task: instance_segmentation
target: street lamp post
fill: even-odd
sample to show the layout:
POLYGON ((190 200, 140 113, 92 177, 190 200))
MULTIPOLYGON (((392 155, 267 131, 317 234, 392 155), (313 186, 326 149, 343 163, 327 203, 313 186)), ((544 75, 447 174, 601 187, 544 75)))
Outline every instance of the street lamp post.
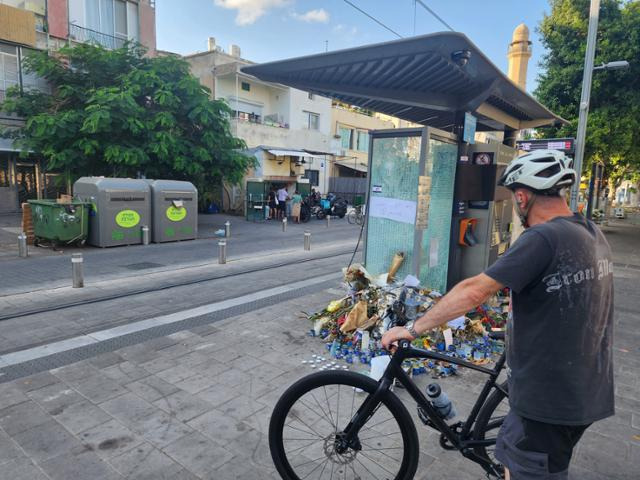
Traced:
POLYGON ((577 174, 578 180, 571 189, 570 204, 571 211, 577 212, 578 208, 577 204, 584 153, 585 142, 588 111, 595 52, 597 30, 599 15, 600 0, 591 0, 590 7, 587 41, 581 97, 579 107, 579 117, 576 141, 576 148, 574 166, 577 174))
MULTIPOLYGON (((586 131, 590 96, 593 71, 606 70, 615 70, 629 68, 629 62, 625 60, 614 61, 606 63, 594 67, 594 60, 597 30, 599 17, 600 0, 591 0, 590 7, 587 41, 581 97, 579 107, 579 117, 576 142, 574 168, 580 180, 584 155, 586 131)), ((578 209, 577 202, 580 185, 580 181, 576 181, 571 190, 570 201, 570 206, 572 211, 577 212, 578 209)), ((586 216, 590 219, 591 211, 593 189, 589 189, 589 208, 586 216)))

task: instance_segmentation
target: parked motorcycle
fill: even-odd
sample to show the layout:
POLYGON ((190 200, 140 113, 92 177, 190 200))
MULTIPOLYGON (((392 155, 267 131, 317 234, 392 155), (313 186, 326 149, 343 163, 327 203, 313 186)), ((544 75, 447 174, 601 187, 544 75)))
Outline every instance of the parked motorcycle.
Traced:
POLYGON ((343 219, 347 212, 347 202, 343 199, 331 193, 328 193, 326 199, 320 200, 320 205, 316 208, 315 214, 318 219, 324 219, 327 215, 336 216, 343 219))

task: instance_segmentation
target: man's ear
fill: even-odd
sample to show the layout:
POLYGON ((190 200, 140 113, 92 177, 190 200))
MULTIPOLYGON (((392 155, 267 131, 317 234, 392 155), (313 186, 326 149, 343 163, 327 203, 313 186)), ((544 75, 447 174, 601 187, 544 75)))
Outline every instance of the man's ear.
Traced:
POLYGON ((515 190, 514 195, 516 203, 522 208, 526 207, 526 206, 528 202, 528 197, 526 194, 524 189, 519 188, 515 190))

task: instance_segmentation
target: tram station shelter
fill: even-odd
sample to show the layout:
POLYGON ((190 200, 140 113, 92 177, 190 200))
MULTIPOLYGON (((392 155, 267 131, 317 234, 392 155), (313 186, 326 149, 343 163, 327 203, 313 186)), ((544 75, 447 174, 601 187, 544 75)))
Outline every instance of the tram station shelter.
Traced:
POLYGON ((507 249, 512 231, 510 195, 495 183, 504 167, 516 154, 515 141, 519 131, 567 122, 541 104, 510 80, 462 33, 442 32, 371 45, 243 67, 244 72, 265 81, 275 82, 412 122, 417 128, 373 131, 370 136, 369 161, 369 183, 365 232, 365 265, 372 275, 387 271, 395 254, 401 251, 405 259, 397 276, 416 275, 425 286, 444 291, 463 278, 483 270, 507 249), (503 138, 502 143, 474 143, 475 132, 499 132, 492 138, 503 138))

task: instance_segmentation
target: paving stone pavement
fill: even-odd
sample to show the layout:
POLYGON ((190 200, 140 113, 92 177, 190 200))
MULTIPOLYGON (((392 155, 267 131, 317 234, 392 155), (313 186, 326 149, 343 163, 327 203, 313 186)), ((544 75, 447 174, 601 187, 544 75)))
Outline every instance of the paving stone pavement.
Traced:
MULTIPOLYGON (((336 289, 327 289, 308 296, 99 355, 86 360, 10 382, 0 384, 0 478, 9 480, 100 479, 278 479, 270 457, 267 438, 269 417, 277 399, 292 382, 313 370, 303 367, 300 361, 326 352, 322 341, 305 336, 308 325, 298 312, 319 309, 336 296, 336 289)), ((640 308, 637 292, 640 270, 632 268, 616 268, 616 333, 615 340, 616 416, 590 426, 576 450, 570 473, 570 480, 638 480, 640 467, 640 333, 637 328, 640 308)), ((416 478, 426 480, 477 480, 485 478, 480 468, 455 452, 445 451, 438 446, 438 434, 424 427, 414 415, 420 438, 420 465, 416 478)), ((461 416, 468 414, 485 378, 480 373, 462 371, 460 376, 438 381, 453 399, 461 416)), ((638 235, 635 231, 615 230, 616 242, 638 235)), ((403 391, 396 391, 413 415, 415 406, 403 391)), ((629 254, 623 248, 615 260, 619 265, 629 254)), ((431 379, 423 376, 416 381, 423 388, 431 379)))

